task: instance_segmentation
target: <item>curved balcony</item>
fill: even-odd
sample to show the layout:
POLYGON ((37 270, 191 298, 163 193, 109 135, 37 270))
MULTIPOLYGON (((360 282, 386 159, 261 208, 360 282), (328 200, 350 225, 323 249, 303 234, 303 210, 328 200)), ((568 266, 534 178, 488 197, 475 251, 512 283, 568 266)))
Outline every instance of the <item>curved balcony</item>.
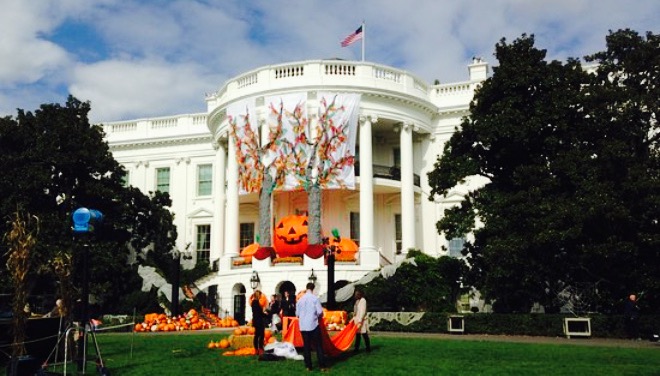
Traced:
POLYGON ((305 90, 316 87, 339 88, 349 88, 354 91, 379 92, 398 93, 403 96, 416 98, 422 102, 429 102, 429 86, 421 79, 406 71, 382 65, 366 62, 334 60, 316 60, 312 61, 295 62, 262 67, 236 77, 226 82, 217 92, 207 95, 206 99, 210 110, 222 104, 228 103, 237 99, 271 92, 305 90))

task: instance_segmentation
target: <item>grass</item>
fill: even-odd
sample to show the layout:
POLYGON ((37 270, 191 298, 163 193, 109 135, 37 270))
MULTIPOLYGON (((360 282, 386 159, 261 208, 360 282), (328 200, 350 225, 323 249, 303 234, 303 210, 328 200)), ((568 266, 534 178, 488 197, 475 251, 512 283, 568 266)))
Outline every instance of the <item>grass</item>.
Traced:
MULTIPOLYGON (((346 354, 330 361, 330 373, 345 375, 496 375, 657 375, 660 368, 660 348, 629 348, 571 345, 473 341, 444 339, 379 337, 376 333, 372 338, 373 351, 369 354, 363 352, 356 355, 346 354)), ((208 342, 221 339, 223 335, 209 332, 201 334, 137 334, 133 337, 129 334, 98 334, 98 339, 104 361, 113 376, 122 375, 223 375, 233 374, 278 376, 276 375, 307 374, 302 361, 289 360, 272 362, 259 361, 254 357, 229 357, 221 355, 223 350, 205 348, 208 342), (131 344, 133 340, 132 359, 131 344)), ((88 374, 96 374, 91 362, 88 367, 88 374)), ((312 353, 315 367, 317 357, 312 353)))

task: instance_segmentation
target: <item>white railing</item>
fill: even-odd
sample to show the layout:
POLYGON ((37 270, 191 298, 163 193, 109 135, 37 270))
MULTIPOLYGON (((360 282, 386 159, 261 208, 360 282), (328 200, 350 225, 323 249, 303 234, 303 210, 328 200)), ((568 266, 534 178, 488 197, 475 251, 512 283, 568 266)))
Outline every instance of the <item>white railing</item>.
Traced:
POLYGON ((338 88, 345 86, 353 89, 361 87, 367 90, 386 90, 416 97, 422 100, 428 100, 430 86, 419 78, 403 70, 372 63, 352 61, 322 60, 312 60, 264 67, 248 72, 229 80, 216 92, 206 96, 207 103, 212 107, 220 106, 239 98, 243 98, 275 90, 296 90, 297 88, 329 85, 338 88))
POLYGON ((137 123, 135 122, 124 122, 126 123, 122 123, 112 124, 110 127, 110 132, 117 133, 127 132, 131 132, 137 130, 137 123))
POLYGON ((296 65, 294 66, 290 66, 275 68, 274 71, 275 78, 277 79, 302 76, 304 75, 304 67, 301 65, 296 65))

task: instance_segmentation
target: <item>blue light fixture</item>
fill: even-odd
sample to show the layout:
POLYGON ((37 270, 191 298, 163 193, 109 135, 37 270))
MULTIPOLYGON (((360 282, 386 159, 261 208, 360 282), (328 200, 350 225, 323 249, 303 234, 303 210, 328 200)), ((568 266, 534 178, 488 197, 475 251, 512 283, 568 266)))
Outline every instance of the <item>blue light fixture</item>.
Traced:
POLYGON ((103 215, 100 211, 92 209, 81 207, 74 211, 72 215, 73 225, 73 231, 76 233, 83 233, 94 232, 95 228, 95 225, 100 224, 103 220, 103 215))

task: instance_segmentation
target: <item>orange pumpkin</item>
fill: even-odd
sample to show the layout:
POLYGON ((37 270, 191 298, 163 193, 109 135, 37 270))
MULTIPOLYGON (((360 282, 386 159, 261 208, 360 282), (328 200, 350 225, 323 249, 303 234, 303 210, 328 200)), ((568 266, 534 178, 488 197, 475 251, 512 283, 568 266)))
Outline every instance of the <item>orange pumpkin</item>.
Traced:
POLYGON ((266 338, 266 342, 269 344, 276 342, 276 341, 275 337, 271 337, 267 339, 266 338))
POLYGON ((229 341, 227 339, 223 339, 217 343, 217 347, 218 347, 222 349, 228 348, 230 345, 229 341))
POLYGON ((216 348, 216 343, 212 341, 208 343, 207 346, 208 349, 212 349, 216 348))
POLYGON ((340 241, 337 241, 335 237, 330 241, 330 245, 335 247, 339 249, 339 252, 335 253, 335 260, 342 261, 351 261, 355 260, 359 247, 352 239, 342 237, 340 241))
POLYGON ((256 330, 255 329, 254 327, 249 327, 247 330, 247 334, 252 335, 254 335, 256 330))
POLYGON ((290 215, 282 218, 276 226, 275 229, 275 233, 274 246, 278 257, 285 257, 302 256, 306 251, 308 244, 308 217, 300 215, 290 215))
POLYGON ((244 258, 245 262, 251 262, 253 255, 256 253, 260 246, 259 244, 255 242, 249 245, 245 246, 241 252, 240 251, 240 256, 244 258))
POLYGON ((241 328, 238 328, 234 329, 233 333, 235 336, 239 336, 243 334, 243 330, 241 328))

